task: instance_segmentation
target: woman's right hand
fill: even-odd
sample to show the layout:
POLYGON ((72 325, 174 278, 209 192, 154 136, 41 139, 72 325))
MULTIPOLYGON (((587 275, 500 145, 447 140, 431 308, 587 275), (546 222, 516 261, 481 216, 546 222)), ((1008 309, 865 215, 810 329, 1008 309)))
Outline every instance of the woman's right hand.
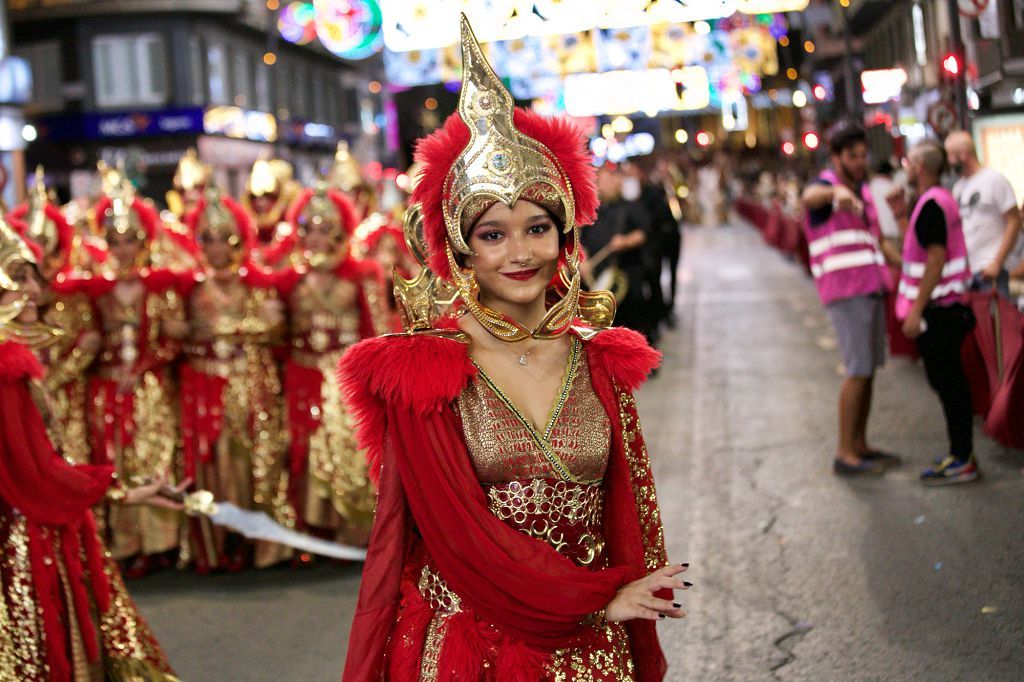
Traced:
POLYGON ((657 570, 638 580, 627 584, 620 588, 605 610, 606 621, 619 622, 637 619, 654 620, 667 617, 683 618, 685 614, 678 603, 656 597, 655 593, 661 590, 686 590, 692 585, 676 577, 687 570, 688 564, 673 564, 657 570))

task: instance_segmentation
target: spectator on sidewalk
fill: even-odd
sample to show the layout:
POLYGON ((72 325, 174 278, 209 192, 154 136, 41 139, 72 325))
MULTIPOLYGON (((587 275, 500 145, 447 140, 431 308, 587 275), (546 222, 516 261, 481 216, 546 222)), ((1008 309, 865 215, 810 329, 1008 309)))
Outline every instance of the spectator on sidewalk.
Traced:
MULTIPOLYGON (((938 183, 946 163, 946 155, 939 143, 927 141, 914 146, 906 160, 907 176, 918 197, 908 222, 904 242, 902 274, 899 285, 896 311, 906 336, 916 340, 929 383, 941 401, 950 442, 948 454, 941 456, 920 476, 924 485, 937 486, 974 481, 978 476, 978 468, 973 452, 973 413, 970 389, 961 361, 961 345, 976 322, 965 297, 971 276, 964 233, 956 201, 951 193, 938 183)), ((902 187, 890 194, 889 203, 901 225, 908 221, 908 204, 902 187)))
MULTIPOLYGON (((893 251, 881 239, 874 202, 866 184, 868 151, 866 134, 862 128, 850 127, 837 132, 831 140, 832 166, 804 189, 801 200, 807 213, 805 225, 813 275, 821 298, 837 335, 846 375, 839 394, 839 441, 833 464, 834 472, 841 475, 878 475, 898 459, 878 452, 867 444, 867 431, 875 370, 884 364, 886 342, 884 297, 889 288, 889 276, 885 264, 887 251, 893 251)), ((898 259, 896 253, 889 253, 889 258, 898 259)))
POLYGON ((885 160, 877 165, 868 183, 869 189, 877 212, 879 227, 883 237, 898 244, 902 238, 897 222, 885 199, 894 186, 893 177, 894 168, 890 160, 885 160))
POLYGON ((952 169, 959 177, 951 190, 960 210, 969 263, 973 274, 971 286, 974 290, 985 291, 995 287, 1003 296, 1008 296, 1008 260, 1015 250, 1021 229, 1021 217, 1014 191, 1008 180, 999 172, 980 163, 971 134, 964 131, 955 131, 945 139, 945 149, 952 169))

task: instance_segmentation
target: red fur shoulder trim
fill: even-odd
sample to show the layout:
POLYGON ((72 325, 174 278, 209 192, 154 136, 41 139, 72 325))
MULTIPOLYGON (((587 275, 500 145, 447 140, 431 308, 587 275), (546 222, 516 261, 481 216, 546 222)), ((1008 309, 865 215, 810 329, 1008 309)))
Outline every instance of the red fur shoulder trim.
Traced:
POLYGON ((25 345, 15 342, 0 342, 0 382, 16 382, 28 378, 41 378, 44 373, 43 367, 33 353, 25 345))
POLYGON ((612 327, 598 333, 585 343, 590 363, 606 373, 618 387, 630 391, 635 391, 645 382, 649 374, 661 364, 662 354, 650 346, 643 335, 635 331, 622 327, 612 327))
POLYGON ((339 362, 338 374, 345 400, 355 421, 359 446, 366 449, 372 479, 377 480, 383 449, 386 408, 388 404, 421 415, 438 410, 456 398, 477 371, 469 357, 467 346, 453 339, 427 335, 395 335, 364 340, 348 350, 339 362))

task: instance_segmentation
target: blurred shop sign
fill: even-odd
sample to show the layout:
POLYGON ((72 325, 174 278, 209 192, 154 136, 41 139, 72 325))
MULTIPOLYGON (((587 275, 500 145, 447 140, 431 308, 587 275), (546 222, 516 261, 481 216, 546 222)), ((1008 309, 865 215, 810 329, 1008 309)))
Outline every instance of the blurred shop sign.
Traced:
POLYGON ((980 158, 983 164, 999 171, 1008 179, 1018 197, 1024 196, 1024 155, 1019 152, 1024 148, 1024 114, 1010 114, 976 118, 973 124, 973 130, 980 158))
POLYGON ((900 67, 891 69, 867 70, 861 73, 861 80, 863 92, 863 101, 867 104, 879 104, 887 101, 900 99, 903 87, 906 83, 908 77, 906 71, 900 67))
POLYGON ((662 111, 680 111, 704 109, 710 105, 710 84, 707 70, 698 65, 674 70, 658 69, 570 75, 565 78, 565 110, 572 116, 610 115, 643 112, 653 116, 662 111))
POLYGON ((98 114, 94 113, 61 115, 41 117, 34 122, 41 140, 52 141, 91 139, 130 138, 144 136, 195 134, 203 132, 203 111, 200 107, 148 111, 124 112, 98 114))
POLYGON ((271 114, 257 111, 248 110, 232 106, 218 106, 208 109, 203 116, 203 129, 208 134, 217 134, 238 139, 245 139, 262 142, 274 142, 277 138, 277 122, 271 114))
POLYGON ((22 105, 28 103, 32 94, 32 83, 31 70, 28 62, 20 57, 8 56, 0 59, 0 104, 22 105))
MULTIPOLYGON (((737 0, 653 0, 649 2, 625 2, 621 0, 499 0, 488 2, 469 0, 389 0, 382 3, 384 44, 389 50, 400 52, 446 47, 459 42, 459 13, 466 13, 480 42, 521 39, 530 36, 556 35, 598 29, 616 29, 723 18, 733 15, 737 8, 737 0)), ((789 0, 775 4, 801 4, 800 9, 807 6, 807 0, 789 0)))

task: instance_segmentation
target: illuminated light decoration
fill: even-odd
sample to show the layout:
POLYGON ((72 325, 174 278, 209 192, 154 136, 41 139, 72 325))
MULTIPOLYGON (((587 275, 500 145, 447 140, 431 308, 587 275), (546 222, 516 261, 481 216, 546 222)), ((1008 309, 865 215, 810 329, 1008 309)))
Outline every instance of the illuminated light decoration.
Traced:
POLYGON ((402 190, 406 190, 409 186, 410 182, 409 176, 405 173, 398 173, 395 178, 395 183, 398 188, 402 190))
POLYGON ((746 99, 742 94, 734 90, 723 94, 722 99, 722 121, 724 129, 731 132, 736 131, 743 131, 747 129, 749 125, 748 108, 746 99))
POLYGON ((615 133, 630 133, 633 129, 633 122, 628 118, 624 116, 618 116, 612 120, 611 125, 612 128, 615 133))
POLYGON ((791 141, 785 141, 782 145, 782 150, 785 155, 791 156, 795 153, 796 149, 795 144, 791 141))
POLYGON ((700 35, 708 35, 711 31, 711 27, 709 23, 705 21, 699 21, 694 23, 693 27, 696 33, 700 35))
POLYGON ((321 138, 325 139, 334 137, 335 130, 332 126, 324 124, 309 122, 303 126, 304 135, 310 138, 321 138))
POLYGON ((597 157, 601 158, 606 157, 609 146, 608 140, 604 137, 597 137, 592 139, 590 145, 591 152, 597 157))
POLYGON ((432 111, 437 109, 438 103, 436 99, 432 97, 428 97, 424 102, 424 107, 428 110, 432 111))
POLYGON ((674 137, 676 141, 680 144, 686 144, 689 138, 688 132, 684 129, 679 129, 675 131, 674 137))
POLYGON ((263 62, 268 66, 273 66, 277 61, 277 57, 275 53, 271 52, 266 52, 263 56, 263 62))
POLYGON ((799 75, 796 69, 792 67, 788 68, 786 73, 787 77, 791 80, 797 80, 799 75))
POLYGON ((700 147, 707 147, 713 143, 714 139, 713 135, 706 131, 702 130, 697 133, 695 138, 697 143, 700 147))
POLYGON ((459 13, 465 11, 482 43, 575 33, 597 29, 619 29, 712 20, 733 15, 737 8, 737 0, 694 0, 649 2, 616 0, 533 0, 526 4, 518 0, 489 0, 485 2, 441 2, 437 0, 389 0, 383 4, 383 37, 388 51, 403 52, 447 47, 458 43, 459 13))
POLYGON ((707 70, 699 66, 681 68, 683 81, 682 98, 677 94, 677 82, 668 69, 652 69, 637 71, 619 71, 603 73, 570 75, 565 78, 564 98, 566 111, 573 116, 585 116, 627 114, 638 112, 656 115, 661 111, 683 111, 704 109, 711 105, 710 82, 707 70))
POLYGON ((751 15, 792 12, 800 12, 806 9, 809 4, 809 0, 738 0, 736 7, 740 13, 751 15))
POLYGON ((611 139, 615 137, 615 132, 611 124, 604 124, 601 129, 602 137, 611 139))
POLYGON ((685 199, 689 197, 690 192, 688 187, 685 185, 680 185, 676 191, 677 197, 681 199, 685 199))
POLYGON ((820 138, 814 131, 807 131, 803 137, 803 142, 804 146, 811 150, 816 150, 820 144, 820 138))
POLYGON ((840 6, 846 8, 848 8, 850 4, 850 0, 839 0, 840 6))
POLYGON ((306 2, 291 2, 280 13, 277 24, 279 32, 282 38, 289 42, 300 45, 304 45, 313 41, 317 36, 315 24, 315 11, 312 3, 306 2))
POLYGON ((316 33, 324 47, 341 58, 355 60, 367 58, 381 49, 383 44, 381 7, 376 0, 315 0, 313 4, 315 11, 315 21, 316 33))
POLYGON ((274 11, 278 10, 280 8, 280 4, 279 0, 267 0, 266 5, 269 10, 274 11))
POLYGON ((804 44, 804 49, 809 55, 815 51, 815 45, 812 40, 807 40, 804 44))
POLYGON ((959 76, 962 71, 962 64, 958 55, 954 53, 947 53, 943 58, 941 62, 943 71, 946 76, 955 78, 959 76))
POLYGON ((922 67, 926 66, 928 62, 927 53, 927 45, 924 14, 920 4, 915 2, 911 7, 915 53, 917 65, 922 67))
POLYGON ((368 85, 368 91, 373 94, 377 94, 381 92, 382 88, 382 84, 378 81, 375 80, 370 82, 368 85))
POLYGON ((903 86, 907 83, 908 77, 906 71, 900 67, 891 69, 867 70, 861 73, 861 81, 863 92, 862 97, 865 104, 878 104, 888 101, 898 101, 901 96, 903 86))
POLYGON ((824 101, 827 96, 827 90, 822 84, 818 84, 813 87, 812 92, 816 100, 820 101, 824 101))
POLYGON ((784 35, 777 39, 780 46, 785 47, 789 46, 790 42, 788 36, 784 35))
POLYGON ((277 124, 273 115, 268 113, 248 110, 232 106, 218 106, 207 110, 203 116, 203 123, 205 134, 218 134, 237 139, 245 139, 263 142, 275 142, 277 138, 277 124))
POLYGON ((22 129, 21 133, 22 137, 26 142, 30 143, 34 141, 38 138, 38 131, 33 125, 29 124, 25 124, 22 129))
POLYGON ((798 108, 802 108, 806 106, 808 102, 806 95, 802 90, 795 90, 792 95, 792 102, 794 107, 798 108))

